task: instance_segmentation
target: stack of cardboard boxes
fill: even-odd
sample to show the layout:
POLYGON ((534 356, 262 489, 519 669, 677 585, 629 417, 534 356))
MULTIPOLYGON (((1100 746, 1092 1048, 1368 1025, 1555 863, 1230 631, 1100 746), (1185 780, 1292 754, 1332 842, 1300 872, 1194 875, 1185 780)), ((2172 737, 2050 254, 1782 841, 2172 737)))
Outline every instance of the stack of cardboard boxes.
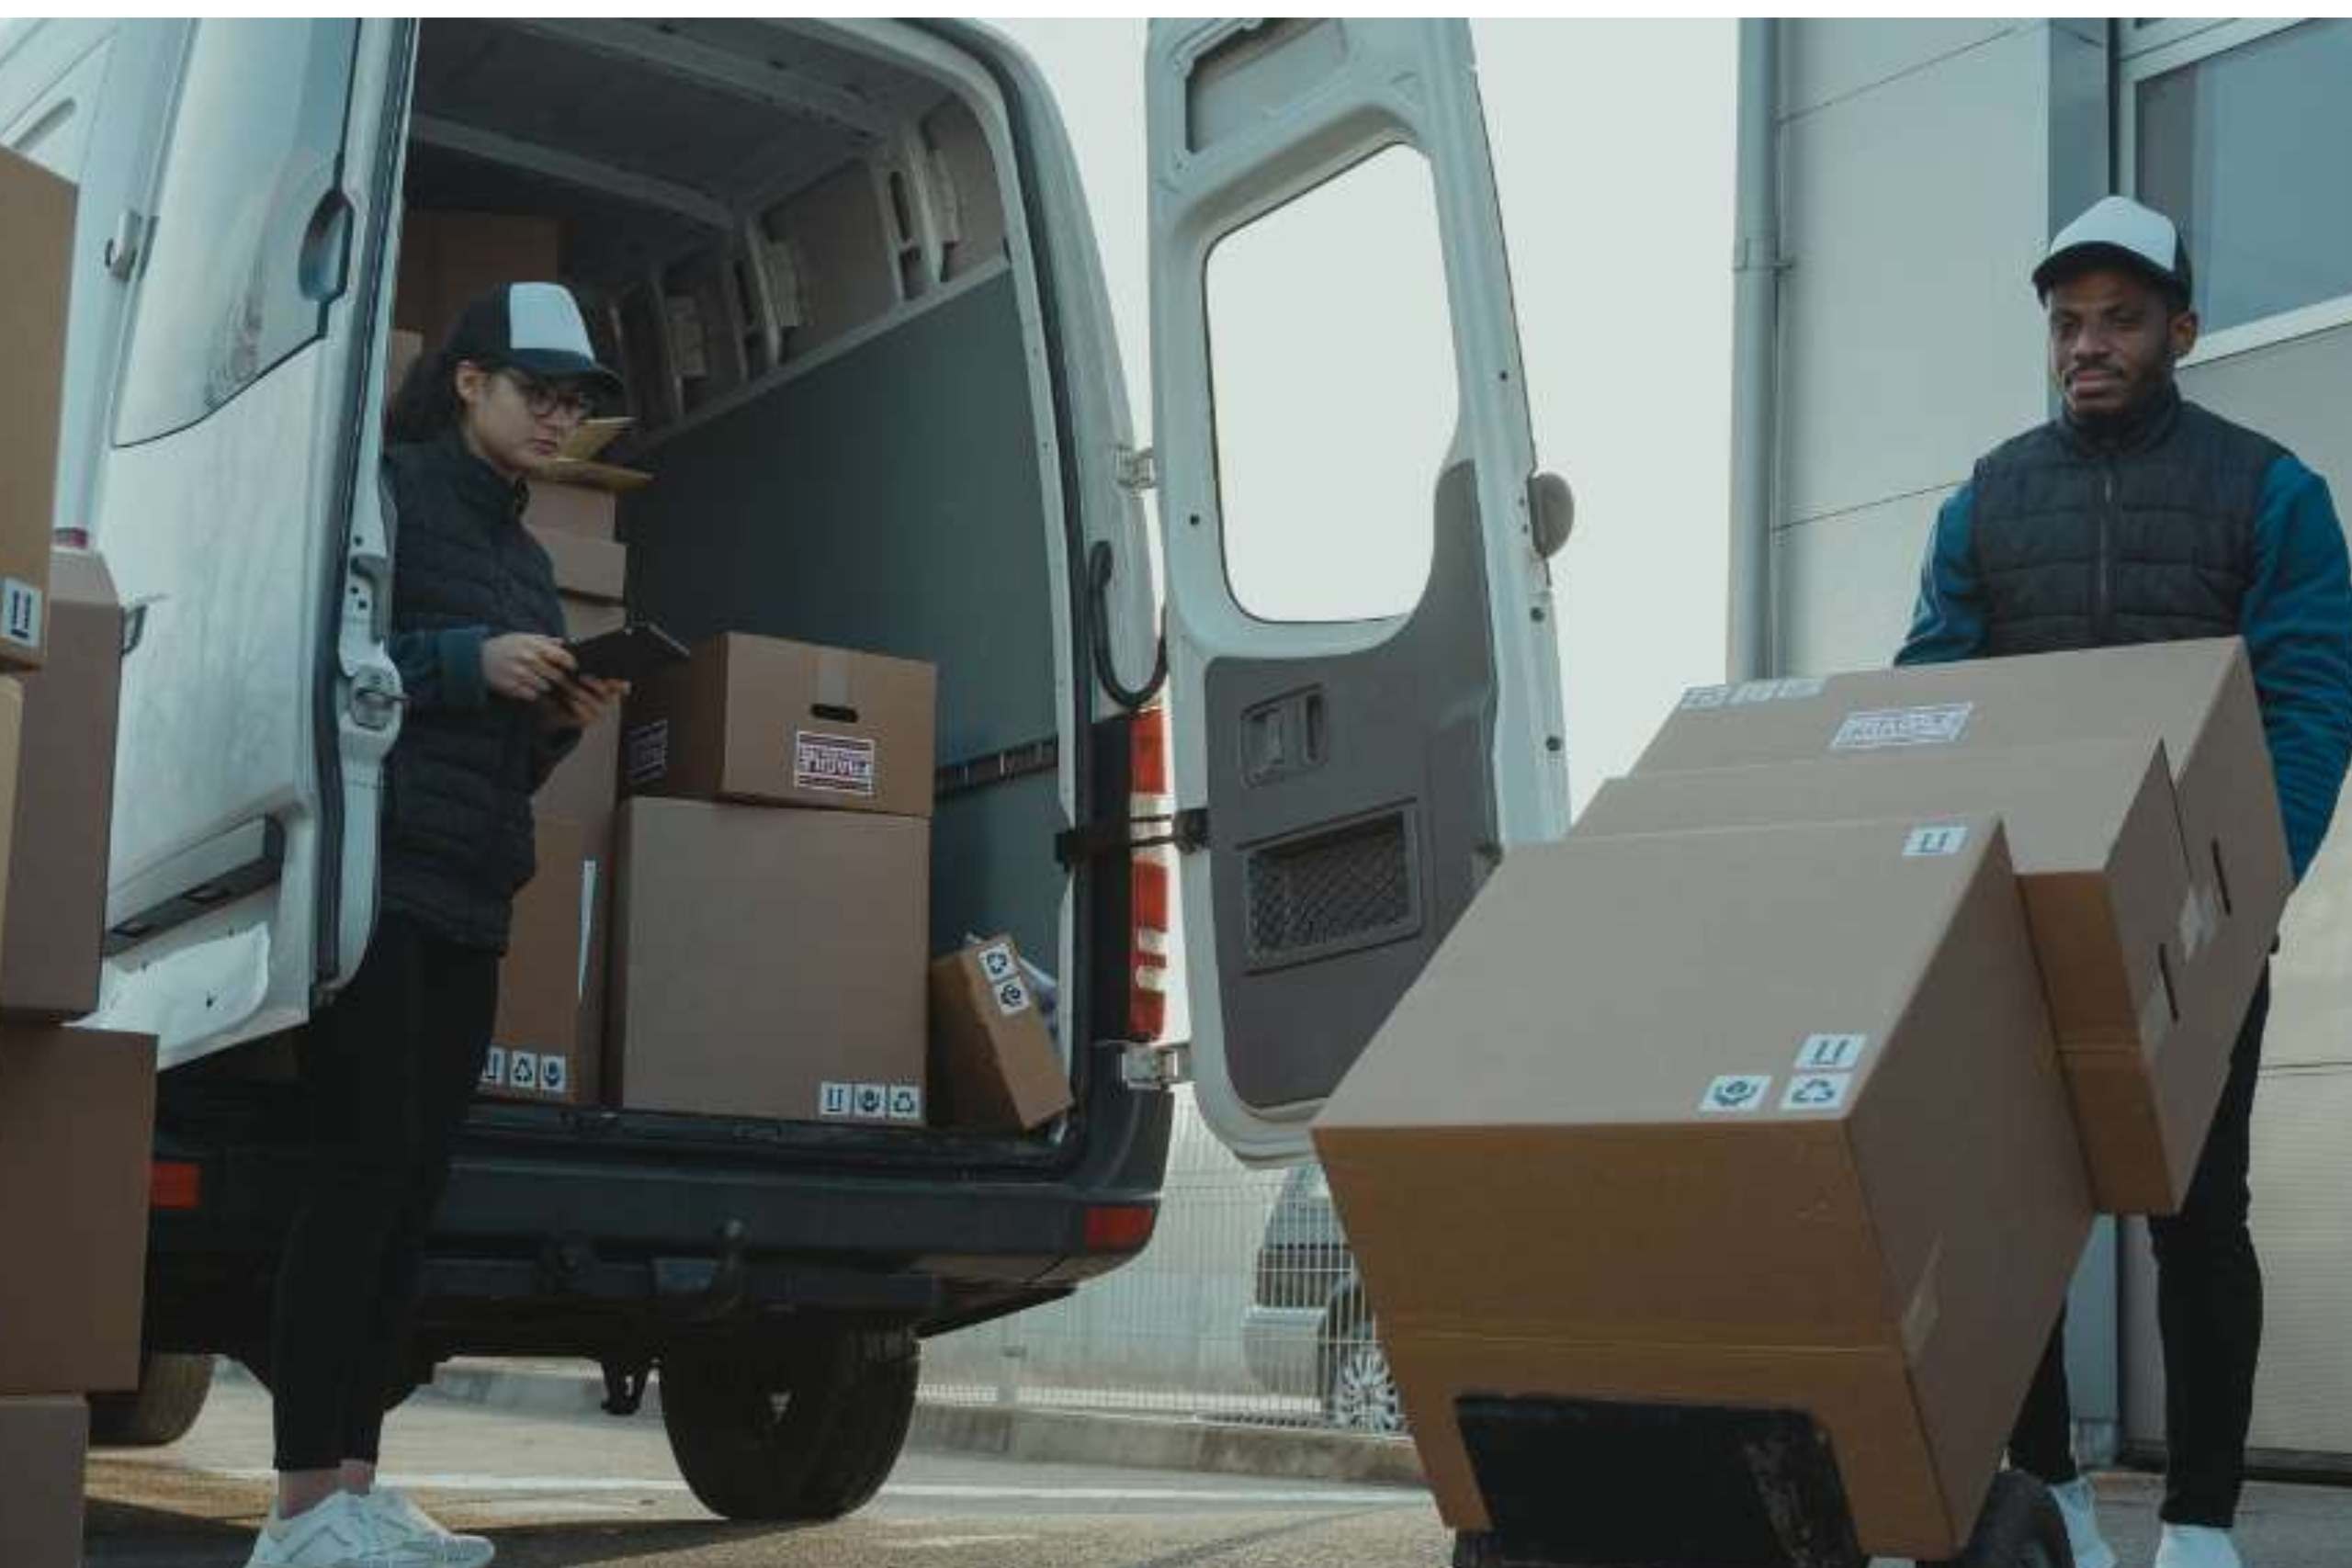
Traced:
POLYGON ((620 807, 615 960, 607 1061, 616 1103, 633 1109, 921 1126, 925 1113, 925 997, 935 671, 922 662, 730 633, 703 643, 687 661, 639 686, 628 705, 622 763, 630 797, 620 807))
POLYGON ((1824 1434, 1864 1551, 1942 1559, 1965 1543, 2095 1212, 2167 1212, 2183 1196, 2290 885, 2288 866, 2246 657, 2233 640, 1774 682, 1690 693, 1628 777, 1607 784, 1565 843, 1517 852, 1500 868, 1326 1110, 1316 1135, 1444 1515, 1455 1528, 1616 1551, 1646 1528, 1645 1551, 1724 1555, 1735 1509, 1627 1520, 1623 1498, 1685 1495, 1639 1465, 1687 1470, 1694 1461, 1642 1413, 1694 1406, 1803 1412, 1824 1434))
POLYGON ((155 1054, 152 1038, 64 1028, 96 1007, 99 986, 122 621, 111 581, 95 557, 51 547, 53 490, 74 203, 73 187, 0 151, 0 239, 12 281, 0 295, 0 373, 19 450, 0 469, 0 1258, 12 1260, 0 1273, 0 1561, 15 1568, 67 1568, 79 1562, 87 1393, 134 1388, 139 1378, 155 1054))

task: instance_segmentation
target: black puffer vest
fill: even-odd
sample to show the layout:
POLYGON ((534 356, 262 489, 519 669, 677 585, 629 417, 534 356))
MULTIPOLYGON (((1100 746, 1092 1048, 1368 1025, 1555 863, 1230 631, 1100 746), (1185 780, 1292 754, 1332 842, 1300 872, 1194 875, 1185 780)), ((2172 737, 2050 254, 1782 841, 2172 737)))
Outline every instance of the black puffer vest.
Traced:
POLYGON ((2130 429, 2098 438, 2060 419, 2007 443, 1978 462, 1972 485, 1971 536, 1977 578, 1984 592, 1987 651, 1995 656, 2234 635, 2254 567, 2254 528, 2266 476, 2284 448, 2171 394, 2130 429))
MULTIPOLYGON (((532 808, 539 721, 531 707, 491 694, 481 707, 412 706, 389 764, 379 879, 382 907, 408 914, 453 942, 503 950, 514 896, 536 870, 532 808)), ((452 433, 434 441, 391 448, 386 460, 396 513, 393 621, 396 634, 481 626, 492 636, 513 631, 562 636, 562 615, 548 557, 518 522, 527 492, 474 457, 452 433)))

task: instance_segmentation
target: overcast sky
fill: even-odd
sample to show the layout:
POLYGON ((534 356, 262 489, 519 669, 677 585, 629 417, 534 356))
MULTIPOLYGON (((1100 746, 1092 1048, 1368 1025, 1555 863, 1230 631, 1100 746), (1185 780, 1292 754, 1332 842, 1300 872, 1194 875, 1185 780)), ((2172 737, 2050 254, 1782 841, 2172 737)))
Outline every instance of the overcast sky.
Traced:
MULTIPOLYGON (((1555 562, 1573 787, 1579 806, 1607 775, 1624 770, 1682 688, 1722 676, 1727 514, 1735 27, 1729 22, 1508 21, 1473 24, 1502 202, 1540 463, 1568 479, 1578 499, 1576 536, 1555 562)), ((1140 20, 999 21, 1044 66, 1064 111, 1094 214, 1140 432, 1150 431, 1140 20)), ((1308 536, 1264 544, 1243 597, 1354 593, 1376 602, 1426 563, 1426 521, 1417 515, 1418 537, 1380 535, 1347 552, 1308 536)), ((1396 396, 1348 412, 1360 449, 1419 460, 1430 401, 1396 396), (1363 424, 1385 407, 1399 425, 1390 439, 1363 424)), ((1355 275, 1365 288, 1405 288, 1422 264, 1408 243, 1389 247, 1355 275)), ((1270 236, 1252 266, 1276 277, 1284 259, 1270 236)), ((1340 331, 1326 309, 1294 332, 1340 331)), ((1212 259, 1211 309, 1216 311, 1219 260, 1212 259)))

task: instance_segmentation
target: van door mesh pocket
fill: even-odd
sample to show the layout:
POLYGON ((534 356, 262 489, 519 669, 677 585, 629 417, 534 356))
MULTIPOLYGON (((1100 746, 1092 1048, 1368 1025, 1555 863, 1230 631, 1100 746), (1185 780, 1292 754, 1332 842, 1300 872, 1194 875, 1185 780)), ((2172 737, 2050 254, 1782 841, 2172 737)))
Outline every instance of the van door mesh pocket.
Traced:
POLYGON ((1420 902, 1409 809, 1399 807, 1252 846, 1244 851, 1248 901, 1248 953, 1251 970, 1297 964, 1408 936, 1421 926, 1420 902))

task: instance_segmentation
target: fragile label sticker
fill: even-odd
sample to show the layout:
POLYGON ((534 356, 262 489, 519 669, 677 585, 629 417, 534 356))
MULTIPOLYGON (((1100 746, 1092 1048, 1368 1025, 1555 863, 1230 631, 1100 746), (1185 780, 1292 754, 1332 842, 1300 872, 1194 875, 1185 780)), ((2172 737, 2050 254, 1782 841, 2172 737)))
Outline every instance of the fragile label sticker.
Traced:
POLYGON ((1769 1100, 1772 1078, 1767 1075, 1733 1074, 1716 1077, 1708 1087, 1700 1103, 1700 1112, 1709 1114, 1747 1113, 1760 1109, 1769 1100))
POLYGON ((918 1087, 908 1083, 890 1086, 888 1113, 890 1120, 895 1122, 920 1122, 922 1119, 922 1090, 918 1087))
POLYGON ((626 765, 628 780, 631 785, 639 785, 664 778, 668 770, 670 726, 668 720, 659 720, 632 728, 626 739, 626 765))
POLYGON ((871 738, 847 737, 806 730, 794 732, 794 784, 796 788, 870 797, 876 794, 876 742, 871 738))
POLYGON ((1815 1072, 1800 1074, 1792 1078, 1780 1103, 1782 1111, 1830 1111, 1841 1109, 1847 1101, 1853 1076, 1850 1072, 1815 1072))
POLYGON ((852 1115, 854 1097, 854 1086, 846 1083, 827 1081, 820 1085, 819 1112, 821 1119, 846 1119, 852 1115))
POLYGON ((1860 711, 1847 714, 1828 747, 1833 750, 1860 750, 1955 743, 1962 739, 1973 713, 1973 702, 1902 708, 1860 711))
POLYGON ((1849 1072, 1858 1066, 1868 1046, 1869 1036, 1861 1033, 1815 1033, 1807 1036, 1793 1064, 1800 1073, 1849 1072))
POLYGON ((41 589, 10 576, 0 580, 0 637, 28 648, 38 649, 41 646, 44 597, 41 589))
POLYGON ((1905 839, 1903 854, 1909 858, 1950 856, 1959 854, 1968 842, 1968 829, 1964 824, 1939 824, 1917 827, 1911 829, 1905 839))
POLYGON ((507 1068, 507 1053, 504 1047, 493 1045, 489 1049, 481 1080, 484 1084, 502 1087, 505 1082, 507 1068))
POLYGON ((977 957, 981 971, 990 987, 992 996, 1001 1014, 1010 1017, 1030 1010, 1033 999, 1010 944, 995 943, 978 950, 977 957))

